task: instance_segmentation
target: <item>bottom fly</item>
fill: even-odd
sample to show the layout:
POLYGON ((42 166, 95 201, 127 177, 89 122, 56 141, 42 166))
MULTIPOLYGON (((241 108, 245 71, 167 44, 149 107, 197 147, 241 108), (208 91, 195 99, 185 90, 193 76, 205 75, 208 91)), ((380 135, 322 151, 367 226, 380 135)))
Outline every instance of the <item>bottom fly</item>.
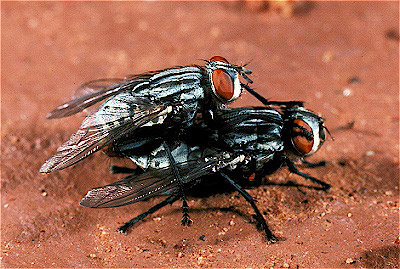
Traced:
POLYGON ((124 172, 132 173, 117 182, 90 190, 82 200, 81 205, 93 208, 101 208, 116 207, 131 204, 156 196, 167 195, 166 199, 123 225, 118 230, 122 232, 127 232, 129 228, 139 221, 163 207, 182 198, 183 217, 182 224, 190 224, 185 192, 203 181, 206 176, 218 174, 249 202, 256 214, 256 219, 260 228, 265 231, 268 242, 274 242, 278 240, 270 230, 254 199, 234 178, 248 176, 252 179, 261 177, 277 170, 282 166, 286 165, 290 171, 314 182, 320 185, 322 190, 328 190, 330 185, 298 170, 294 162, 298 160, 303 160, 318 150, 325 140, 325 129, 322 119, 314 113, 302 107, 285 107, 279 112, 269 107, 249 108, 241 108, 222 110, 214 117, 215 127, 210 128, 205 125, 196 126, 201 130, 193 132, 200 134, 194 146, 187 141, 193 141, 192 134, 189 139, 179 139, 162 142, 159 147, 142 156, 134 156, 125 142, 122 147, 117 143, 113 146, 117 152, 120 148, 120 154, 129 157, 136 163, 145 158, 148 170, 144 172, 125 168, 114 168, 114 172, 124 172))

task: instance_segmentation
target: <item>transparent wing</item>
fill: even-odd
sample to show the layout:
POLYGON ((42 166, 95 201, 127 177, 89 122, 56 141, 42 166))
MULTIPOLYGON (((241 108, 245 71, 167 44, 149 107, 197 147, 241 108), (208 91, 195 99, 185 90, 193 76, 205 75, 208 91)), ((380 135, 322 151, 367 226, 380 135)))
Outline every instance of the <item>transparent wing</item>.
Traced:
POLYGON ((92 94, 100 91, 104 89, 105 88, 109 88, 118 84, 122 84, 125 80, 126 79, 116 78, 103 78, 105 79, 100 79, 87 82, 79 86, 75 91, 73 95, 74 99, 82 97, 86 95, 92 94))
POLYGON ((146 97, 135 97, 128 92, 119 94, 102 105, 97 112, 85 118, 78 131, 71 136, 69 140, 59 147, 54 155, 44 163, 40 170, 41 173, 48 173, 68 167, 83 159, 128 132, 147 124, 162 123, 165 118, 172 109, 166 105, 158 105, 151 103, 146 97))
POLYGON ((146 73, 135 75, 130 75, 123 79, 104 79, 96 80, 83 84, 76 90, 74 99, 58 107, 47 115, 48 119, 60 118, 69 116, 81 112, 99 102, 116 95, 125 91, 136 92, 142 89, 147 89, 152 88, 153 94, 161 98, 165 96, 192 90, 202 91, 201 80, 205 70, 198 66, 187 66, 185 67, 178 67, 156 71, 151 71, 146 73))
MULTIPOLYGON (((154 170, 142 174, 138 176, 128 176, 117 182, 101 187, 91 189, 81 201, 80 204, 85 207, 98 208, 116 207, 138 202, 151 197, 164 194, 166 191, 173 192, 179 186, 179 182, 174 176, 170 167, 154 170)), ((214 168, 217 164, 217 160, 212 160, 210 161, 193 161, 177 164, 181 176, 184 183, 189 183, 199 178, 199 177, 211 174, 215 172, 214 168)))
MULTIPOLYGON (((125 80, 120 78, 107 78, 105 79, 101 79, 88 82, 85 83, 79 86, 75 91, 73 95, 73 100, 76 99, 89 95, 93 95, 96 93, 100 95, 102 94, 101 92, 106 88, 110 88, 118 84, 122 84, 125 80)), ((98 103, 90 106, 83 110, 82 111, 86 113, 88 115, 95 112, 98 108, 101 103, 99 101, 98 103)))
POLYGON ((103 79, 91 81, 83 84, 76 89, 74 96, 76 98, 64 104, 59 106, 49 113, 48 112, 47 118, 50 119, 60 118, 70 116, 80 112, 91 106, 95 104, 119 93, 125 91, 134 89, 142 85, 148 84, 148 80, 151 75, 146 73, 147 74, 143 74, 134 76, 130 76, 129 79, 103 79))

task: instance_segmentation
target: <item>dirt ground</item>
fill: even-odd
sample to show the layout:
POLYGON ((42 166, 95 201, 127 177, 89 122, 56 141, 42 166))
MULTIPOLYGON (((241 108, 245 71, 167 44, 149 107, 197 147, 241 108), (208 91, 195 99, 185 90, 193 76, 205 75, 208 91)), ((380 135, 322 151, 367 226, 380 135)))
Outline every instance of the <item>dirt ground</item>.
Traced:
MULTIPOLYGON (((149 2, 1 2, 1 9, 1 72, 1 263, 3 267, 342 267, 398 267, 399 259, 399 2, 310 2, 297 7, 293 15, 287 17, 257 3, 231 2, 149 2), (198 63, 215 55, 221 55, 238 64, 250 62, 248 67, 253 70, 254 88, 265 96, 275 100, 305 100, 308 108, 323 115, 334 139, 329 139, 311 161, 327 160, 327 167, 302 170, 333 185, 329 193, 302 186, 291 186, 288 182, 307 186, 312 184, 284 168, 269 177, 264 185, 248 190, 255 197, 271 228, 281 241, 270 246, 255 228, 251 207, 234 192, 190 198, 189 203, 193 226, 187 227, 180 226, 181 212, 179 203, 168 206, 139 224, 126 236, 115 232, 118 226, 158 202, 159 198, 119 208, 93 209, 81 207, 79 202, 89 189, 116 181, 118 176, 108 174, 108 166, 114 161, 99 153, 70 168, 47 175, 38 174, 40 166, 80 125, 83 115, 57 120, 46 120, 44 115, 70 98, 74 90, 82 82, 105 77, 117 77, 179 65, 198 63)), ((244 94, 233 106, 261 105, 251 94, 244 94)))

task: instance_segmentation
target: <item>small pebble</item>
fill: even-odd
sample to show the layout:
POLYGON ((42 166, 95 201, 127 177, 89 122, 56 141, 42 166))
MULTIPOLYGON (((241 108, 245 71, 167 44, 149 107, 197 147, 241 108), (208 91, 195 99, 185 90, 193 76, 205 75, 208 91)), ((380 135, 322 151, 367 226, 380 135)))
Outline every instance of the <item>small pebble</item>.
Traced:
POLYGON ((162 239, 159 239, 159 241, 164 248, 167 244, 166 240, 162 239))
POLYGON ((371 156, 375 155, 375 152, 373 151, 368 151, 364 154, 367 156, 371 156))
POLYGON ((348 213, 347 215, 349 218, 352 217, 352 213, 348 213))
POLYGON ((347 258, 346 261, 347 264, 352 264, 356 262, 351 258, 347 258))
POLYGON ((349 88, 345 88, 343 91, 343 96, 347 97, 351 95, 352 94, 352 90, 349 88))
POLYGON ((332 224, 330 220, 326 220, 322 223, 322 227, 326 230, 329 230, 331 228, 332 224))
POLYGON ((333 53, 331 51, 328 51, 324 52, 324 53, 322 57, 322 61, 326 63, 330 62, 331 60, 332 62, 333 57, 333 53))
POLYGON ((204 264, 204 257, 200 256, 197 258, 197 262, 199 266, 200 265, 204 264))
POLYGON ((385 195, 390 196, 394 195, 393 194, 393 192, 389 190, 390 191, 385 191, 385 195))

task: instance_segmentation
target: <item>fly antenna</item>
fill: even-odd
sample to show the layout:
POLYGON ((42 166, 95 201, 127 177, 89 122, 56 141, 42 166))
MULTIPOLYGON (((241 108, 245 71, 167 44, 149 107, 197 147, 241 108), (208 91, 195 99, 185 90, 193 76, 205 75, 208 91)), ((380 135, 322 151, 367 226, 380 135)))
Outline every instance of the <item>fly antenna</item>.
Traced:
POLYGON ((244 67, 250 64, 254 59, 254 56, 253 58, 243 65, 241 66, 244 67))

